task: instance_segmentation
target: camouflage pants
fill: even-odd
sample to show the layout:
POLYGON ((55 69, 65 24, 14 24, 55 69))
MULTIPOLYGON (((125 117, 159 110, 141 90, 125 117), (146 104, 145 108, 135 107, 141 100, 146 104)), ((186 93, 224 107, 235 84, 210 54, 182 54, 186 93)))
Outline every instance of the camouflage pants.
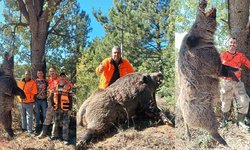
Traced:
POLYGON ((60 121, 63 120, 63 140, 68 140, 68 138, 69 124, 70 120, 67 113, 69 111, 63 111, 62 109, 58 108, 59 109, 55 110, 54 115, 54 122, 52 130, 52 136, 54 137, 58 137, 58 130, 60 121))
POLYGON ((238 82, 238 83, 235 81, 223 79, 221 84, 221 88, 220 92, 221 94, 222 110, 223 112, 227 112, 230 110, 232 99, 233 101, 233 96, 235 97, 236 103, 238 110, 239 113, 243 114, 247 114, 249 105, 249 100, 250 100, 248 95, 247 94, 245 90, 244 84, 242 82, 238 82))
POLYGON ((46 110, 47 110, 46 113, 46 117, 44 121, 43 125, 50 125, 52 121, 53 117, 53 112, 52 114, 51 107, 52 107, 50 102, 48 102, 48 106, 46 110))

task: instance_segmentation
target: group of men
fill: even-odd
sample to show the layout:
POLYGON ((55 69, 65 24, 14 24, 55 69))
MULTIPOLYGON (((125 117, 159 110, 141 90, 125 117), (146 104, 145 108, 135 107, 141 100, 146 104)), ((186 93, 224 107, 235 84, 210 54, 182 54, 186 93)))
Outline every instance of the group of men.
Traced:
MULTIPOLYGON (((66 81, 66 76, 63 72, 57 78, 55 68, 50 68, 49 71, 50 76, 47 80, 43 78, 43 71, 37 71, 37 78, 35 81, 31 80, 31 73, 28 71, 25 72, 25 78, 19 82, 19 88, 23 89, 27 98, 25 101, 18 98, 22 117, 22 129, 25 130, 27 129, 30 136, 34 136, 32 129, 32 114, 34 101, 36 108, 36 113, 35 117, 36 121, 36 127, 35 132, 38 132, 40 117, 40 108, 42 108, 44 122, 42 131, 38 138, 41 138, 45 136, 49 126, 52 121, 53 112, 54 114, 54 122, 51 139, 56 139, 58 136, 58 126, 61 115, 63 119, 63 135, 64 143, 68 145, 68 136, 69 118, 71 114, 72 104, 72 93, 71 89, 73 85, 66 81), (49 88, 50 101, 46 112, 47 102, 47 85, 49 88)), ((250 130, 250 126, 246 125, 244 119, 248 112, 249 104, 250 99, 245 90, 244 85, 241 81, 239 82, 234 81, 229 77, 222 77, 221 90, 221 95, 223 118, 221 125, 221 127, 226 126, 228 119, 228 113, 234 96, 236 101, 238 110, 238 121, 240 126, 247 130, 250 130)), ((96 73, 101 76, 99 86, 100 89, 105 89, 119 78, 134 72, 132 65, 125 59, 121 57, 121 50, 119 46, 114 46, 111 51, 111 58, 105 58, 96 69, 96 73)), ((228 45, 228 51, 221 54, 221 62, 225 65, 241 68, 242 63, 250 69, 250 62, 243 54, 236 51, 237 45, 237 38, 230 38, 228 45)), ((240 80, 241 76, 241 70, 236 73, 237 78, 240 80)))
POLYGON ((36 109, 35 114, 35 118, 36 124, 35 133, 39 133, 40 123, 40 110, 42 111, 43 117, 43 129, 41 133, 37 138, 41 138, 45 136, 49 126, 51 123, 54 115, 54 122, 52 130, 52 134, 51 138, 52 140, 58 138, 58 125, 62 117, 63 123, 63 136, 64 144, 67 145, 69 144, 68 139, 68 135, 69 125, 71 113, 72 105, 72 89, 73 85, 66 80, 66 73, 61 73, 57 78, 55 68, 50 68, 49 73, 50 77, 48 79, 44 79, 44 74, 42 70, 37 71, 37 78, 34 82, 31 78, 31 71, 26 71, 23 79, 19 82, 18 87, 22 89, 26 95, 26 99, 22 100, 18 95, 18 99, 21 113, 22 123, 22 129, 23 133, 27 129, 29 136, 35 137, 32 129, 33 123, 33 109, 34 103, 36 109), (47 87, 49 87, 49 93, 50 101, 51 102, 47 103, 47 87))
MULTIPOLYGON (((50 77, 48 79, 44 79, 44 74, 40 69, 37 73, 37 78, 34 82, 31 78, 31 74, 29 70, 25 72, 25 78, 20 81, 18 87, 22 89, 26 96, 26 100, 22 100, 18 95, 18 99, 21 113, 22 123, 22 131, 28 130, 28 134, 31 136, 35 136, 32 129, 33 122, 32 124, 33 105, 35 104, 36 111, 35 116, 36 124, 35 133, 39 133, 40 123, 40 111, 42 111, 43 117, 43 127, 41 133, 37 137, 38 139, 45 137, 53 118, 54 116, 54 122, 52 130, 51 140, 58 138, 58 126, 62 117, 63 123, 63 136, 64 144, 68 145, 68 131, 71 113, 72 105, 72 93, 71 89, 73 85, 67 81, 65 73, 61 73, 58 78, 56 75, 56 72, 54 68, 50 68, 49 73, 50 77), (49 87, 49 97, 50 101, 51 102, 47 103, 47 87, 49 87)), ((99 89, 105 89, 119 78, 124 76, 129 73, 133 73, 134 71, 131 64, 125 59, 121 57, 121 50, 119 46, 114 46, 111 51, 111 58, 107 58, 101 62, 100 66, 96 68, 96 74, 102 74, 100 80, 99 89)))

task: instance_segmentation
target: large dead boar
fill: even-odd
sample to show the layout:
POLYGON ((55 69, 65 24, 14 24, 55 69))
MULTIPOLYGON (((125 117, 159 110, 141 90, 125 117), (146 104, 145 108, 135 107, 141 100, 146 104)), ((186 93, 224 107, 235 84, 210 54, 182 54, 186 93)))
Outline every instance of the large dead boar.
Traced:
POLYGON ((213 108, 214 101, 219 99, 219 81, 218 77, 222 75, 232 77, 237 80, 234 73, 229 69, 234 69, 227 66, 223 66, 221 63, 220 56, 216 49, 214 45, 214 39, 213 35, 216 30, 216 9, 212 7, 212 11, 209 13, 203 13, 208 3, 204 0, 200 4, 197 13, 195 22, 190 30, 187 35, 183 39, 179 54, 178 67, 179 84, 180 88, 180 94, 178 99, 178 103, 181 109, 186 127, 188 139, 189 141, 191 138, 188 127, 189 126, 196 128, 202 128, 208 131, 211 136, 220 143, 224 145, 228 145, 225 141, 218 133, 218 125, 213 108))
POLYGON ((12 120, 11 111, 14 105, 14 96, 16 95, 20 95, 22 99, 25 99, 26 97, 23 91, 19 88, 18 87, 16 82, 14 78, 14 60, 13 56, 11 57, 10 58, 8 53, 5 53, 5 56, 2 65, 0 69, 0 115, 0 121, 9 135, 11 137, 15 136, 11 127, 12 123, 12 120))
POLYGON ((143 73, 135 73, 129 74, 119 79, 114 83, 106 89, 102 90, 98 89, 83 103, 77 115, 77 125, 87 126, 87 130, 82 139, 77 145, 77 147, 81 146, 85 141, 89 141, 92 137, 97 136, 101 134, 106 132, 110 127, 117 123, 125 120, 131 117, 137 113, 143 111, 149 116, 160 117, 166 124, 172 125, 171 121, 166 117, 164 113, 160 111, 156 104, 155 95, 156 89, 158 88, 162 75, 159 71, 159 73, 153 73, 149 74, 143 73))

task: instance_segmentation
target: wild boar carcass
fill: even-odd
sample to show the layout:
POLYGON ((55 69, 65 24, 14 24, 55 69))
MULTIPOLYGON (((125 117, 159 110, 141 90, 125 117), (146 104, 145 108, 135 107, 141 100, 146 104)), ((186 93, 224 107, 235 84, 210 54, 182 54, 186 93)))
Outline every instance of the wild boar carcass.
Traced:
POLYGON ((18 87, 15 79, 14 78, 14 58, 13 56, 9 57, 9 55, 6 51, 2 65, 0 69, 0 114, 0 121, 9 135, 11 137, 15 136, 11 127, 12 123, 12 118, 11 111, 14 105, 14 96, 16 95, 20 95, 22 99, 25 99, 26 97, 23 91, 19 88, 18 87))
POLYGON ((160 83, 160 79, 162 78, 162 74, 160 72, 147 74, 145 73, 132 73, 125 76, 119 79, 111 85, 106 89, 102 90, 98 89, 83 103, 77 115, 77 124, 80 125, 87 126, 87 130, 82 139, 77 145, 77 147, 81 146, 85 141, 89 141, 92 137, 97 136, 101 134, 106 132, 113 124, 117 124, 118 120, 123 121, 142 111, 146 113, 147 115, 155 117, 161 117, 164 123, 168 124, 172 126, 171 122, 165 115, 157 106, 155 98, 156 89, 157 89, 160 83))

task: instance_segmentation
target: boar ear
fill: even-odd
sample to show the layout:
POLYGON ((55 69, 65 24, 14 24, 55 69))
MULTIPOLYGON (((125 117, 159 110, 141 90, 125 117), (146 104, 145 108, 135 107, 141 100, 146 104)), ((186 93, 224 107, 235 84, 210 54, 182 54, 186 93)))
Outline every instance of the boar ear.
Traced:
POLYGON ((148 83, 147 75, 143 75, 140 80, 140 83, 148 83))
POLYGON ((211 14, 213 19, 216 19, 216 8, 212 8, 213 11, 212 14, 211 14))
POLYGON ((192 35, 189 35, 187 39, 186 44, 188 47, 190 49, 197 46, 199 42, 200 38, 200 36, 196 36, 191 34, 192 35))

